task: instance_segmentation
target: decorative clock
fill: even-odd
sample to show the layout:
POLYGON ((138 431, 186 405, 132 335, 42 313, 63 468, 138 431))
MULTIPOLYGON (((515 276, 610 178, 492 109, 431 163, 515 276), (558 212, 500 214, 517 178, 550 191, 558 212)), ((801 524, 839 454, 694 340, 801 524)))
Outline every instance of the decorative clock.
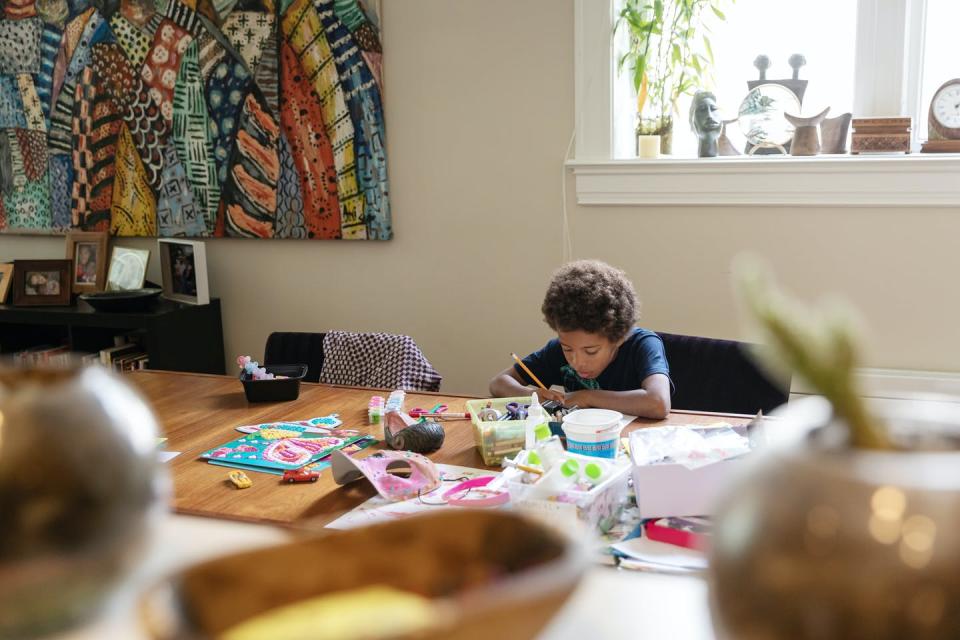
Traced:
POLYGON ((935 93, 930 105, 928 116, 928 142, 924 143, 921 152, 960 152, 960 77, 945 82, 935 93))

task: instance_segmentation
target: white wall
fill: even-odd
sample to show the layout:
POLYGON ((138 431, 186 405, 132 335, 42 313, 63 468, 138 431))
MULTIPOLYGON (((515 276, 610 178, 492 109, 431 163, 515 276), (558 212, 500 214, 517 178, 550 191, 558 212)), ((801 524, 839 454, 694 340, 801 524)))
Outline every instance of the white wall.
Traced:
MULTIPOLYGON (((561 261, 561 168, 574 121, 572 0, 383 0, 389 171, 396 238, 386 243, 211 239, 207 246, 212 294, 222 298, 227 359, 245 352, 259 358, 269 331, 343 329, 392 331, 412 335, 445 377, 444 391, 485 394, 487 378, 510 364, 509 352, 532 351, 551 335, 538 314, 542 293, 551 272, 561 261)), ((960 210, 872 210, 576 207, 571 175, 565 176, 575 257, 597 257, 623 267, 633 278, 644 303, 642 324, 675 332, 736 338, 741 334, 728 280, 730 258, 741 249, 754 249, 768 258, 785 284, 808 299, 826 291, 843 292, 859 306, 872 330, 868 366, 960 371, 960 339, 955 327, 960 305, 953 281, 960 270, 960 210)), ((0 236, 0 259, 63 256, 63 239, 0 236)), ((155 239, 120 239, 120 244, 154 248, 149 278, 160 281, 155 239)))

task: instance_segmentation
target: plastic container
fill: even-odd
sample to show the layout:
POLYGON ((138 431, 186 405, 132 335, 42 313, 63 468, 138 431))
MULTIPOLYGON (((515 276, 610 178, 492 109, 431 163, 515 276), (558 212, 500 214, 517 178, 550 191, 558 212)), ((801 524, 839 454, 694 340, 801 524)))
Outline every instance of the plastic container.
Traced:
POLYGON ((301 381, 305 376, 308 369, 307 365, 301 364, 291 365, 269 365, 263 366, 268 373, 285 376, 285 378, 261 380, 247 379, 242 371, 240 377, 248 402, 252 403, 261 402, 278 402, 298 399, 301 381))
POLYGON ((615 411, 602 409, 579 409, 564 416, 562 424, 566 439, 567 450, 571 453, 604 458, 615 458, 619 448, 620 422, 623 417, 621 413, 615 411))
POLYGON ((511 402, 516 402, 522 404, 529 404, 530 396, 519 397, 469 400, 466 403, 466 411, 470 413, 474 428, 475 442, 485 465, 497 467, 505 456, 512 456, 524 448, 526 420, 512 420, 486 421, 480 420, 479 414, 488 405, 502 414, 506 412, 506 405, 511 402))
MULTIPOLYGON (((532 512, 553 521, 563 527, 576 520, 586 525, 589 529, 605 534, 618 522, 627 498, 631 466, 624 458, 621 464, 612 464, 608 476, 600 483, 585 491, 577 485, 557 488, 535 484, 525 484, 517 478, 507 483, 512 507, 532 512)), ((590 462, 593 457, 567 454, 567 457, 578 460, 581 467, 590 462)))

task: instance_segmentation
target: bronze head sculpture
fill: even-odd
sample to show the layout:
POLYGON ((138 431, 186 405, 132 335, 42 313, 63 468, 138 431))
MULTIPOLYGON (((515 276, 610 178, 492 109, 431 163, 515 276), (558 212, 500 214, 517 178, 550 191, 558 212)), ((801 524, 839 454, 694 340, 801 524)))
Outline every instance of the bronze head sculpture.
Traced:
POLYGON ((717 141, 721 131, 722 124, 715 96, 712 92, 699 90, 694 95, 690 110, 689 118, 691 127, 696 134, 699 140, 698 157, 716 157, 718 153, 717 141))

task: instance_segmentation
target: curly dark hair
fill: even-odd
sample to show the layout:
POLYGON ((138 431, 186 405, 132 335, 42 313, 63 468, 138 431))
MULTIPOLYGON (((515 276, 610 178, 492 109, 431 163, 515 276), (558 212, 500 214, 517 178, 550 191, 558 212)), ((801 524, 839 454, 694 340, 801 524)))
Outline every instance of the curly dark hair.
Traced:
POLYGON ((541 309, 546 323, 555 331, 583 331, 602 335, 614 342, 619 341, 632 329, 637 318, 638 303, 634 287, 624 272, 603 262, 594 260, 581 260, 566 264, 555 272, 547 290, 541 309))

